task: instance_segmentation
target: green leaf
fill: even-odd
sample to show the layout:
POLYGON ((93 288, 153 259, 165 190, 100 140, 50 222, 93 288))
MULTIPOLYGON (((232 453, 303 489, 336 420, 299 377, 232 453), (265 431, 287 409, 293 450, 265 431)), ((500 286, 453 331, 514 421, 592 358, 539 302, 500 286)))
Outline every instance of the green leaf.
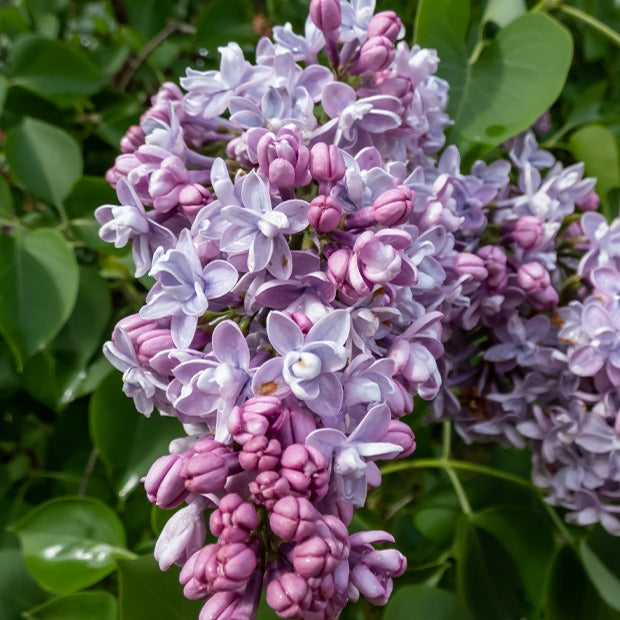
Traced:
POLYGON ((476 513, 471 516, 471 522, 493 536, 509 554, 519 572, 526 596, 534 608, 538 608, 542 601, 544 593, 544 583, 554 551, 553 532, 547 519, 534 513, 530 510, 514 507, 494 507, 482 512, 476 513))
POLYGON ((179 570, 175 567, 165 572, 161 572, 152 556, 131 560, 122 560, 118 561, 120 584, 120 620, 184 620, 197 617, 203 602, 199 601, 190 601, 183 596, 182 589, 178 581, 179 570))
POLYGON ((55 598, 36 608, 31 610, 25 614, 26 618, 34 620, 116 620, 118 613, 118 604, 116 599, 111 593, 103 591, 88 591, 55 598))
MULTIPOLYGON (((25 365, 22 377, 25 388, 36 400, 57 411, 76 398, 76 394, 86 375, 87 365, 95 352, 101 348, 112 310, 110 295, 107 285, 100 277, 96 268, 83 266, 80 269, 80 278, 78 294, 72 314, 52 343, 51 347, 30 358, 25 365)), ((110 371, 107 365, 106 374, 110 371)))
POLYGON ((71 105, 77 98, 94 94, 105 86, 106 80, 97 66, 89 60, 86 55, 75 50, 66 43, 34 35, 27 35, 20 38, 14 46, 10 59, 14 82, 33 92, 49 99, 61 106, 71 105))
POLYGON ((444 590, 422 586, 406 586, 397 590, 390 599, 383 614, 383 620, 409 620, 413 618, 435 618, 443 620, 467 620, 471 617, 468 611, 454 594, 444 590))
POLYGON ((12 218, 14 214, 13 211, 14 206, 13 199, 9 185, 4 178, 0 177, 0 218, 4 218, 8 220, 12 218))
POLYGON ((510 21, 491 42, 480 41, 473 51, 468 50, 466 42, 469 13, 469 2, 462 0, 421 0, 416 21, 416 42, 423 46, 437 49, 441 62, 437 73, 450 83, 450 101, 447 112, 454 118, 453 136, 461 146, 469 144, 497 145, 528 127, 551 106, 560 93, 565 81, 572 57, 572 40, 569 32, 554 19, 541 13, 527 14, 510 21))
POLYGON ((206 3, 197 20, 197 31, 195 36, 196 46, 205 48, 214 56, 218 46, 225 46, 230 41, 237 41, 241 46, 253 41, 256 37, 251 26, 254 10, 251 0, 236 0, 235 5, 235 11, 230 11, 230 0, 213 0, 206 3))
POLYGON ((170 441, 183 433, 177 419, 156 415, 147 419, 135 409, 133 402, 122 393, 122 381, 119 373, 113 372, 99 385, 90 401, 90 420, 91 436, 94 444, 99 450, 118 495, 124 499, 139 483, 140 478, 145 475, 151 465, 162 453, 166 452, 170 441))
POLYGON ((590 620, 617 620, 620 615, 612 610, 603 603, 588 578, 581 562, 573 550, 566 545, 558 551, 554 560, 548 582, 546 601, 546 616, 550 620, 582 620, 586 618, 590 620))
POLYGON ((19 182, 35 195, 60 208, 63 202, 82 173, 82 158, 80 146, 68 133, 52 125, 35 119, 27 118, 20 125, 8 133, 6 143, 6 155, 9 166, 19 182))
POLYGON ((64 497, 47 501, 33 510, 13 527, 20 539, 29 571, 41 586, 54 593, 66 594, 91 586, 115 570, 115 558, 128 556, 123 525, 114 511, 98 500, 88 497, 64 497))
POLYGON ((570 136, 569 147, 576 160, 584 162, 586 174, 597 178, 596 190, 600 195, 605 207, 608 208, 608 194, 612 188, 620 187, 620 158, 617 139, 609 129, 599 124, 593 124, 579 129, 570 136))
POLYGON ((173 17, 173 4, 168 0, 126 0, 125 3, 129 22, 132 28, 141 34, 145 39, 149 39, 155 35, 165 27, 167 19, 173 17))
POLYGON ((21 620, 22 612, 43 601, 48 596, 36 583, 29 574, 24 561, 23 555, 19 549, 2 549, 0 553, 0 591, 0 617, 4 620, 21 620))
POLYGON ((492 536, 483 530, 478 528, 467 518, 464 514, 457 530, 456 551, 456 571, 458 591, 461 599, 466 602, 475 620, 496 620, 500 618, 519 618, 526 615, 530 607, 524 596, 524 590, 517 567, 502 545, 492 536))
POLYGON ((82 266, 79 272, 79 288, 74 309, 71 315, 54 342, 54 350, 59 354, 63 353, 70 356, 71 363, 77 369, 82 369, 101 345, 111 315, 112 307, 109 289, 95 267, 82 266))
POLYGON ((15 236, 5 235, 0 236, 0 331, 11 347, 19 370, 24 360, 47 345, 58 332, 69 316, 75 303, 78 287, 78 270, 74 255, 64 239, 52 229, 42 229, 27 233, 18 232, 15 236))
POLYGON ((588 545, 585 540, 581 540, 579 546, 579 554, 592 584, 602 598, 609 606, 617 611, 620 611, 620 578, 613 574, 588 545))

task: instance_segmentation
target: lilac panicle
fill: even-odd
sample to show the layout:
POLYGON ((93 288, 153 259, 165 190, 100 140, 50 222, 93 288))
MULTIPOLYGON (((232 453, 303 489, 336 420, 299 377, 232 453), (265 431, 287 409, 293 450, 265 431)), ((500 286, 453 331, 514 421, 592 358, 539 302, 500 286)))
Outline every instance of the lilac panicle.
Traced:
POLYGON ((547 502, 567 508, 569 520, 579 524, 598 523, 620 535, 620 482, 616 460, 620 431, 620 248, 618 219, 608 223, 598 211, 593 179, 583 178, 583 164, 563 166, 527 131, 503 145, 506 157, 465 168, 457 147, 446 144, 448 84, 437 76, 437 52, 405 44, 403 23, 393 11, 375 12, 376 0, 312 0, 302 35, 286 24, 258 42, 253 64, 234 41, 220 48, 220 70, 188 70, 179 87, 166 83, 151 100, 151 107, 123 138, 120 155, 106 177, 117 190, 120 205, 104 205, 96 211, 101 238, 121 248, 130 243, 138 277, 147 273, 155 280, 139 313, 120 320, 103 352, 123 375, 123 391, 147 417, 156 409, 181 421, 184 432, 152 466, 143 481, 148 499, 166 510, 182 506, 163 529, 154 551, 162 570, 178 564, 185 596, 205 601, 199 618, 254 618, 264 589, 267 603, 282 617, 336 618, 348 602, 363 597, 383 606, 407 563, 398 550, 374 545, 395 542, 387 532, 348 532, 354 513, 382 479, 376 461, 407 457, 417 447, 414 433, 402 418, 414 409, 414 396, 430 401, 431 418, 452 421, 465 440, 498 441, 533 450, 533 482, 545 490, 547 502), (217 540, 205 545, 206 523, 217 540))

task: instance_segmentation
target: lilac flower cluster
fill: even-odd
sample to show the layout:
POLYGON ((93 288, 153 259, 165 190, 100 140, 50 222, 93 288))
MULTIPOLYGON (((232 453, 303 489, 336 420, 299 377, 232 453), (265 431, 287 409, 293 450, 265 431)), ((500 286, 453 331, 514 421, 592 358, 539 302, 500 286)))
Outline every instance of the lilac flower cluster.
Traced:
POLYGON ((453 233, 462 219, 454 213, 451 181, 428 156, 443 146, 448 84, 434 76, 438 61, 434 52, 406 46, 401 20, 391 11, 374 14, 374 2, 312 1, 304 37, 287 26, 274 29, 274 40, 261 39, 253 66, 234 42, 221 49, 220 71, 188 71, 180 86, 165 83, 138 125, 129 129, 107 179, 117 190, 120 203, 97 208, 102 238, 121 248, 131 241, 137 277, 148 273, 155 281, 139 313, 120 320, 103 352, 123 374, 124 390, 144 415, 158 412, 179 418, 186 432, 151 468, 143 481, 149 499, 165 510, 183 506, 168 520, 154 553, 162 569, 182 565, 180 579, 187 598, 204 599, 203 618, 252 618, 264 589, 268 603, 281 617, 332 618, 361 595, 376 604, 385 604, 392 590, 392 578, 403 573, 407 560, 396 550, 374 546, 395 541, 386 531, 348 533, 353 511, 365 503, 368 488, 381 484, 377 461, 406 457, 416 448, 413 432, 400 418, 412 410, 414 394, 432 400, 442 385, 437 363, 442 354, 442 308, 449 307, 461 288, 453 233), (202 149, 219 144, 226 158, 205 156, 202 149), (316 63, 323 52, 331 67, 316 63), (205 545, 208 530, 217 542, 205 545))
POLYGON ((407 46, 401 21, 391 10, 374 14, 375 0, 312 0, 303 36, 286 24, 259 42, 252 65, 235 42, 221 48, 220 70, 188 70, 179 87, 165 83, 138 125, 128 130, 107 180, 116 188, 120 204, 97 208, 102 238, 120 248, 131 242, 137 277, 148 273, 155 281, 139 313, 120 320, 103 352, 123 374, 124 390, 141 413, 176 416, 186 432, 153 465, 143 481, 149 499, 166 510, 182 506, 167 522, 154 553, 163 571, 177 563, 186 597, 206 600, 200 618, 252 618, 264 589, 267 602, 281 617, 336 618, 345 605, 361 596, 384 605, 407 561, 396 549, 374 547, 394 540, 386 531, 348 533, 354 510, 364 505, 368 489, 382 483, 377 461, 406 457, 415 449, 414 434, 401 418, 412 410, 414 396, 433 402, 433 417, 454 419, 464 438, 487 437, 535 446, 536 482, 550 491, 550 500, 572 509, 580 523, 598 520, 616 529, 613 500, 618 497, 617 422, 620 352, 618 322, 620 236, 595 213, 585 213, 580 229, 574 210, 592 211, 597 201, 581 165, 563 168, 526 133, 514 140, 509 161, 475 162, 469 174, 461 174, 459 153, 452 145, 443 150, 448 84, 434 75, 439 61, 434 51, 407 46), (580 301, 558 309, 559 293, 576 271, 584 279, 580 301), (216 542, 205 545, 208 530, 216 542))
POLYGON ((506 181, 493 205, 482 208, 478 214, 485 227, 479 235, 456 234, 457 243, 473 251, 462 268, 477 283, 467 293, 467 304, 453 310, 449 323, 453 332, 440 366, 445 381, 440 394, 432 405, 432 419, 452 419, 465 440, 498 441, 533 450, 533 482, 547 492, 547 502, 569 509, 568 520, 583 525, 599 522, 611 533, 620 536, 620 323, 618 316, 620 293, 620 231, 618 218, 610 225, 597 210, 599 202, 592 179, 583 178, 583 164, 563 168, 549 152, 539 149, 532 131, 515 138, 510 149, 514 184, 506 181))

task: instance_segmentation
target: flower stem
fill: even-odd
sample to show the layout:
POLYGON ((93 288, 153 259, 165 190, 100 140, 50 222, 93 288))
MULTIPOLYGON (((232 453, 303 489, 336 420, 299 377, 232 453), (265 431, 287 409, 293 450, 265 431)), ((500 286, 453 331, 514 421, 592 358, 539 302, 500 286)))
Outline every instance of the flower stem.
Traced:
POLYGON ((561 4, 558 8, 558 10, 577 19, 582 21, 606 36, 617 45, 620 46, 620 34, 602 22, 587 13, 569 5, 561 4))

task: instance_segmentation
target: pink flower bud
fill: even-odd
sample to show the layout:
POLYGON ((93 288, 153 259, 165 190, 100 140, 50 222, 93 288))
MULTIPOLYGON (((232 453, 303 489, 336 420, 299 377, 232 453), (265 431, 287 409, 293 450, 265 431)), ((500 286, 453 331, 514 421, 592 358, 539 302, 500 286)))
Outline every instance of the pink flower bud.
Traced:
POLYGON ((174 348, 174 344, 172 340, 171 334, 169 329, 158 328, 145 332, 141 333, 135 340, 134 344, 138 361, 143 365, 147 365, 152 357, 164 350, 174 348))
POLYGON ((162 508, 168 510, 177 507, 186 499, 188 492, 185 486, 185 481, 181 474, 184 459, 181 455, 175 454, 169 454, 161 457, 154 462, 146 476, 143 480, 148 499, 162 508))
POLYGON ((581 201, 577 203, 579 207, 582 211, 595 211, 599 209, 600 199, 597 193, 593 189, 581 201))
POLYGON ((395 43, 402 29, 402 23, 400 19, 394 11, 388 10, 375 14, 370 20, 368 24, 368 37, 383 36, 395 43))
POLYGON ((250 399, 241 406, 234 407, 228 419, 228 429, 234 439, 238 444, 243 445, 252 438, 269 434, 270 427, 286 410, 279 398, 272 396, 258 396, 250 399))
POLYGON ((275 439, 269 439, 264 436, 259 436, 251 439, 244 444, 243 449, 239 454, 239 462, 242 468, 247 471, 267 471, 275 469, 279 462, 282 449, 279 441, 275 439))
POLYGON ((413 201, 415 195, 414 191, 405 186, 400 186, 393 189, 387 190, 376 199, 373 205, 374 216, 379 223, 385 226, 396 226, 406 222, 412 209, 413 201))
POLYGON ((306 498, 289 496, 281 499, 275 503, 269 518, 271 528, 274 533, 283 540, 297 542, 304 540, 313 534, 316 528, 315 523, 320 518, 320 514, 316 509, 306 498))
POLYGON ((318 29, 324 32, 330 32, 339 28, 341 24, 342 18, 340 0, 311 0, 309 11, 311 19, 318 29))
POLYGON ((465 275, 470 276, 475 281, 481 282, 486 280, 489 274, 485 266, 485 261, 477 255, 466 252, 457 253, 455 259, 455 269, 458 274, 462 276, 465 275))
POLYGON ((296 312, 292 313, 284 311, 284 313, 292 319, 298 326, 301 330, 306 335, 313 325, 313 323, 308 316, 300 312, 296 312))
POLYGON ((133 153, 141 146, 145 143, 145 134, 141 127, 137 125, 131 125, 121 140, 120 144, 120 148, 123 153, 133 153))
POLYGON ((252 546, 242 543, 235 543, 221 544, 217 543, 205 546, 194 554, 182 569, 179 579, 184 588, 184 593, 187 598, 201 598, 206 594, 223 591, 236 590, 244 587, 256 569, 257 561, 256 549, 252 546))
POLYGON ((179 201, 179 205, 184 214, 191 220, 193 220, 197 214, 204 206, 212 201, 212 194, 204 187, 196 183, 186 185, 180 190, 178 199, 179 201))
POLYGON ((315 228, 320 233, 325 233, 334 230, 339 224, 342 214, 342 210, 336 199, 330 196, 318 195, 310 202, 310 206, 308 212, 308 218, 309 224, 315 228))
POLYGON ((218 508, 212 512, 209 521, 210 529, 214 536, 218 536, 222 542, 232 543, 233 542, 247 542, 251 532, 258 527, 258 516, 256 510, 252 504, 243 501, 241 497, 235 493, 231 493, 224 496, 220 501, 218 508))
POLYGON ((259 474, 254 481, 250 482, 249 488, 253 501, 258 504, 262 505, 271 510, 278 500, 289 495, 291 491, 289 482, 274 471, 267 471, 259 474))
POLYGON ((485 283, 490 292, 494 293, 503 291, 507 284, 508 279, 507 270, 507 258, 505 252, 497 246, 488 245, 478 248, 477 255, 484 260, 484 265, 489 275, 485 283))
POLYGON ((388 405, 393 416, 400 417, 411 412, 413 409, 413 398, 409 390, 397 379, 393 379, 396 390, 387 396, 386 404, 388 405))
POLYGON ((294 573, 290 572, 282 575, 272 580, 267 587, 266 596, 267 603, 279 616, 287 618, 297 618, 301 617, 303 612, 310 604, 312 600, 312 591, 309 586, 307 580, 294 573))
POLYGON ((522 264, 519 268, 517 274, 518 283, 527 295, 527 299, 536 310, 546 310, 551 309, 557 305, 559 301, 559 297, 551 283, 549 272, 539 263, 534 261, 533 262, 522 264))
POLYGON ((382 442, 395 444, 401 446, 402 452, 398 453, 394 458, 400 459, 408 456, 414 452, 416 448, 416 443, 414 433, 408 425, 398 420, 391 420, 387 432, 380 441, 382 442))
POLYGON ((277 135, 266 133, 259 141, 257 147, 257 154, 260 171, 267 176, 271 184, 280 188, 291 188, 297 185, 305 185, 310 182, 309 162, 310 154, 308 148, 301 143, 301 136, 298 130, 284 128, 279 130, 277 135))
POLYGON ((387 69, 391 64, 394 58, 394 44, 390 39, 384 36, 372 36, 365 41, 360 49, 359 56, 350 71, 352 74, 367 73, 375 73, 387 69))
POLYGON ((346 170, 346 166, 340 149, 335 145, 319 142, 314 145, 310 152, 310 160, 309 164, 311 173, 313 178, 322 183, 330 183, 338 181, 344 176, 346 170))
POLYGON ((333 572, 338 565, 342 560, 340 551, 336 542, 329 538, 323 538, 319 536, 313 536, 296 545, 293 551, 293 564, 296 571, 299 575, 307 579, 311 578, 320 577, 333 572))
POLYGON ((514 224, 510 237, 518 246, 525 250, 531 250, 540 244, 544 238, 544 224, 538 217, 526 215, 519 218, 514 224))
POLYGON ((533 262, 522 264, 519 268, 517 274, 518 283, 526 294, 539 293, 545 290, 550 284, 550 279, 549 272, 539 263, 533 260, 533 262))
POLYGON ((317 449, 308 445, 294 444, 287 447, 281 457, 281 476, 289 483, 291 490, 307 497, 312 501, 317 501, 323 498, 327 492, 327 486, 329 478, 324 457, 317 449))
POLYGON ((210 493, 218 491, 223 487, 229 474, 228 465, 223 457, 213 453, 201 453, 197 452, 185 458, 181 470, 181 474, 185 480, 185 486, 188 491, 195 493, 210 493))
POLYGON ((347 280, 348 275, 349 263, 352 256, 352 251, 348 248, 340 248, 331 254, 328 259, 327 270, 328 279, 341 289, 347 280))

